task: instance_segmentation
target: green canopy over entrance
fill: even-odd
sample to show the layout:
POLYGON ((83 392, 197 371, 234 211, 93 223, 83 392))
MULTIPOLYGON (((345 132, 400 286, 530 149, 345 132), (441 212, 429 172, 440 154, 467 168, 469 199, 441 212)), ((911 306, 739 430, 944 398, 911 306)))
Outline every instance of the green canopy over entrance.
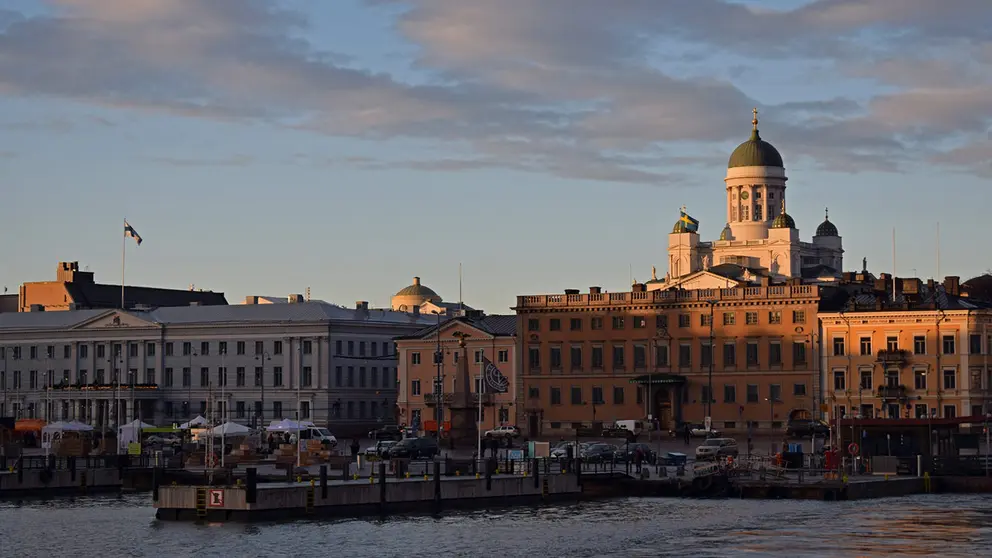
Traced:
POLYGON ((687 381, 685 376, 663 373, 656 373, 639 376, 628 381, 632 384, 651 385, 684 385, 687 381))

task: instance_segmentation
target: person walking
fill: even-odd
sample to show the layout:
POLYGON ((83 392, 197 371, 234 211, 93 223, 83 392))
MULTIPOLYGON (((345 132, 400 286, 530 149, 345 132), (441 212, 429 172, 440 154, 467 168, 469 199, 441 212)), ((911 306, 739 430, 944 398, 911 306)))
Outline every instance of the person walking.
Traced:
POLYGON ((353 438, 352 442, 350 446, 352 461, 357 461, 357 457, 360 449, 360 445, 357 438, 353 438))
POLYGON ((684 427, 684 436, 685 446, 689 446, 691 442, 691 432, 690 427, 687 423, 684 427))

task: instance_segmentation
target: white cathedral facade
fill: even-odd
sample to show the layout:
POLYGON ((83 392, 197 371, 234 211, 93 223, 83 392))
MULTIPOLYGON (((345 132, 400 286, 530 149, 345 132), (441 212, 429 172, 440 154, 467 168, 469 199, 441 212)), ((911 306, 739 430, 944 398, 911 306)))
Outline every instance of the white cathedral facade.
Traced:
POLYGON ((798 278, 805 283, 829 283, 839 279, 843 270, 842 240, 828 215, 818 228, 810 243, 801 241, 795 221, 786 211, 786 175, 783 160, 777 149, 759 137, 757 113, 755 108, 751 138, 736 148, 730 158, 726 178, 726 209, 727 223, 718 240, 705 242, 684 220, 678 221, 669 237, 668 250, 668 275, 660 280, 652 270, 652 280, 647 283, 648 290, 675 288, 689 289, 734 287, 766 283, 776 283, 798 278))

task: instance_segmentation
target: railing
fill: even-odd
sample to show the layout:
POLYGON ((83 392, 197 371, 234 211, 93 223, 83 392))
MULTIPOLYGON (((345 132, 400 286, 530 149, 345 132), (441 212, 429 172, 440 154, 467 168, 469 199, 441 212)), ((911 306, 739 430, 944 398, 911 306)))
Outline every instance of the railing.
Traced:
MULTIPOLYGON (((489 393, 481 394, 483 406, 491 406, 495 404, 495 394, 489 393)), ((436 403, 436 395, 432 393, 424 395, 425 404, 429 406, 434 406, 436 403)), ((454 401, 455 394, 451 393, 444 393, 442 396, 442 404, 449 405, 454 401)), ((470 395, 472 403, 478 406, 480 394, 474 393, 470 395)))
POLYGON ((904 385, 893 386, 883 385, 878 386, 878 396, 884 399, 893 399, 897 398, 899 399, 906 398, 908 394, 908 388, 904 385))
POLYGON ((815 299, 819 297, 818 286, 810 285, 780 285, 765 287, 750 287, 722 289, 680 290, 661 290, 638 292, 627 292, 556 295, 530 295, 518 296, 516 307, 521 308, 569 307, 628 304, 694 302, 702 302, 726 300, 754 300, 792 298, 815 299))
POLYGON ((885 364, 886 363, 907 364, 911 359, 911 354, 908 350, 898 349, 895 350, 884 349, 877 351, 877 362, 885 364))
POLYGON ((61 457, 40 455, 0 456, 0 469, 5 470, 20 468, 26 470, 38 470, 42 469, 61 470, 139 468, 145 468, 153 466, 156 462, 154 456, 145 454, 139 455, 114 454, 109 455, 78 457, 61 457))

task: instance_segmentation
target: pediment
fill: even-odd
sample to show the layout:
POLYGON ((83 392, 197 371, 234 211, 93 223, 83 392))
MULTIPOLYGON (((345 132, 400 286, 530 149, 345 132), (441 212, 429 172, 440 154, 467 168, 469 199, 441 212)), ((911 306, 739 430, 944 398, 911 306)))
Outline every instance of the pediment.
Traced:
POLYGON ((440 336, 442 340, 456 340, 464 336, 467 340, 483 338, 487 339, 492 338, 492 335, 480 329, 466 323, 456 320, 452 320, 448 323, 442 325, 440 336))
POLYGON ((117 310, 111 310, 106 313, 76 325, 71 329, 111 329, 134 328, 159 328, 158 324, 137 317, 129 313, 117 310))

